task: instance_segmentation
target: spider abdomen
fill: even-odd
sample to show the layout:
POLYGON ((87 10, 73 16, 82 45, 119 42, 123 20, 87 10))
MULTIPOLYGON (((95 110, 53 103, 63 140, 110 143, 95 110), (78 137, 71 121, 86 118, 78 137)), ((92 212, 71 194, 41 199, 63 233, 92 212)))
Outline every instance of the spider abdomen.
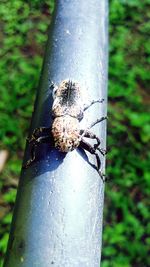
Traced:
POLYGON ((79 121, 75 118, 74 118, 67 115, 65 116, 63 116, 55 118, 52 125, 52 134, 54 139, 55 147, 56 147, 62 152, 67 152, 71 151, 75 149, 79 146, 81 140, 80 136, 79 121))

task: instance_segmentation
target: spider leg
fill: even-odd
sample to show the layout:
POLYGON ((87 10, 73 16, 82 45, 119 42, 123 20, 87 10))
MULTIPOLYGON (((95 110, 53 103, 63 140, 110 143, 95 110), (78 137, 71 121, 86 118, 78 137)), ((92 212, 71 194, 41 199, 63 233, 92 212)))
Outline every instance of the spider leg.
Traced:
POLYGON ((52 95, 54 99, 55 97, 55 95, 57 91, 58 87, 53 81, 50 86, 51 91, 52 89, 52 95))
MULTIPOLYGON (((102 121, 107 119, 106 115, 105 117, 100 117, 102 118, 98 119, 94 122, 85 130, 81 130, 81 135, 84 136, 85 136, 85 132, 86 134, 89 130, 90 129, 97 124, 101 122, 102 122, 102 121)), ((91 136, 90 138, 92 138, 91 136)), ((96 137, 95 139, 97 139, 96 137)), ((88 136, 87 135, 87 137, 88 137, 88 136)), ((99 141, 98 140, 98 142, 99 142, 99 141)))
POLYGON ((23 168, 27 168, 34 162, 35 158, 35 151, 37 146, 41 143, 49 143, 50 141, 50 136, 44 136, 40 137, 35 140, 34 141, 32 145, 31 146, 31 157, 23 166, 23 168))
POLYGON ((94 145, 94 149, 96 150, 100 150, 99 151, 103 156, 106 155, 106 150, 99 148, 99 146, 101 142, 100 143, 100 138, 95 134, 88 130, 83 131, 85 130, 80 130, 80 134, 85 137, 88 138, 92 139, 96 139, 97 143, 97 144, 94 145))
POLYGON ((87 142, 83 139, 81 139, 80 146, 82 148, 90 153, 95 155, 96 156, 97 164, 97 170, 103 182, 105 181, 105 176, 100 170, 101 163, 99 155, 97 153, 93 147, 87 142))
POLYGON ((84 149, 90 153, 95 155, 96 157, 97 163, 97 167, 98 173, 101 165, 101 163, 100 158, 96 151, 95 150, 94 146, 93 148, 92 145, 87 142, 83 139, 81 139, 80 146, 80 147, 84 149))
POLYGON ((94 145, 94 148, 97 149, 97 148, 100 144, 101 143, 99 137, 95 134, 88 130, 82 130, 81 128, 80 132, 80 136, 81 134, 82 136, 87 138, 96 139, 97 143, 98 144, 94 145))
POLYGON ((103 117, 101 117, 101 118, 96 120, 95 122, 91 123, 91 125, 87 128, 89 129, 93 127, 97 124, 105 120, 107 120, 107 116, 103 117))
MULTIPOLYGON (((104 157, 107 153, 107 151, 108 150, 104 149, 98 147, 96 148, 104 157)), ((94 147, 95 147, 95 146, 94 145, 94 147)))
POLYGON ((97 103, 103 103, 104 101, 104 99, 97 99, 99 100, 94 100, 89 103, 90 104, 84 105, 84 110, 83 108, 84 112, 86 110, 94 104, 97 103))
POLYGON ((35 141, 39 138, 40 138, 42 134, 46 135, 50 135, 51 131, 51 128, 49 127, 38 127, 40 128, 35 128, 30 138, 29 136, 27 139, 28 144, 29 143, 31 143, 35 141))

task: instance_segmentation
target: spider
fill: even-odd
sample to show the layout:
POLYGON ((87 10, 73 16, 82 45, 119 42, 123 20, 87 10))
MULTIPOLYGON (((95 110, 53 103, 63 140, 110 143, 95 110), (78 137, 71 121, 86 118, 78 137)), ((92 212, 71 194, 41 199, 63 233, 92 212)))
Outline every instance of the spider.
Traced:
POLYGON ((107 153, 105 150, 100 148, 100 141, 99 137, 89 130, 97 124, 107 119, 107 117, 102 117, 94 122, 86 129, 80 129, 80 121, 83 119, 84 113, 89 107, 96 103, 103 103, 104 99, 100 99, 91 101, 89 105, 84 105, 82 100, 81 93, 81 87, 78 82, 69 80, 68 79, 61 82, 59 86, 52 84, 53 90, 53 95, 54 101, 52 107, 52 111, 53 121, 51 127, 41 127, 34 129, 32 135, 27 140, 31 147, 31 159, 29 159, 23 167, 28 168, 30 164, 34 162, 35 158, 35 149, 38 144, 43 143, 51 143, 53 139, 55 147, 62 152, 69 152, 79 147, 80 147, 94 155, 95 155, 97 162, 97 170, 102 178, 103 180, 105 176, 101 173, 100 169, 101 163, 100 158, 97 152, 98 150, 103 156, 107 153), (93 146, 83 138, 88 138, 95 139, 97 143, 93 146))

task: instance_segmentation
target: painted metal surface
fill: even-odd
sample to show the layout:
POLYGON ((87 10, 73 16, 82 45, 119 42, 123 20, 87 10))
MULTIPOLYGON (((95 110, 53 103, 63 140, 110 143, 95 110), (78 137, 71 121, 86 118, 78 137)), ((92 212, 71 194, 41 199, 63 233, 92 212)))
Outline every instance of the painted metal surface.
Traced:
MULTIPOLYGON (((47 267, 51 266, 62 267, 99 267, 100 261, 103 205, 104 185, 95 168, 95 158, 91 155, 80 149, 67 153, 62 153, 58 151, 52 146, 45 144, 41 144, 37 149, 37 155, 35 163, 27 169, 22 171, 20 180, 7 253, 4 267, 47 267)), ((58 84, 63 80, 68 78, 78 81, 83 87, 83 93, 86 104, 91 100, 101 98, 107 99, 107 13, 108 9, 106 0, 90 0, 86 1, 82 0, 78 1, 70 0, 58 0, 55 12, 53 22, 49 30, 49 35, 42 72, 33 114, 30 132, 31 133, 35 127, 44 126, 49 127, 51 123, 51 108, 53 100, 50 86, 51 82, 58 84)), ((94 120, 106 114, 106 101, 102 104, 96 104, 86 111, 82 123, 82 127, 86 127, 94 120)), ((93 131, 100 136, 102 142, 101 147, 105 148, 106 132, 106 121, 94 127, 93 131)), ((29 157, 29 147, 27 147, 25 155, 25 162, 29 157)), ((102 168, 104 171, 105 163, 104 158, 102 157, 102 168)))

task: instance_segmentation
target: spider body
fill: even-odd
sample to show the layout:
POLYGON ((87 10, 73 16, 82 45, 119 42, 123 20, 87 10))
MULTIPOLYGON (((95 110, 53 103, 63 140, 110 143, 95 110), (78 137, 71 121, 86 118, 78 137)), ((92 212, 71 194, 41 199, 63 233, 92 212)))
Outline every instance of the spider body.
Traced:
POLYGON ((27 139, 31 147, 31 159, 22 167, 27 168, 35 159, 35 147, 40 143, 51 143, 53 138, 55 147, 62 152, 69 152, 79 147, 80 147, 87 151, 96 156, 97 164, 97 169, 102 179, 104 178, 100 171, 100 167, 101 163, 100 158, 97 152, 98 150, 103 156, 107 152, 99 147, 100 143, 100 139, 93 133, 89 130, 96 124, 101 122, 108 117, 103 117, 99 119, 94 122, 86 129, 80 129, 80 121, 83 119, 84 113, 90 106, 96 103, 103 103, 104 99, 98 100, 94 100, 88 105, 84 105, 83 102, 81 93, 82 89, 78 82, 73 81, 69 80, 63 80, 58 87, 52 84, 54 101, 52 107, 52 111, 53 121, 51 127, 44 127, 36 128, 31 136, 27 139), (97 143, 93 146, 89 143, 85 141, 84 137, 88 138, 95 139, 97 143))
POLYGON ((54 94, 54 102, 52 108, 52 113, 54 118, 57 117, 68 115, 69 116, 78 119, 79 121, 82 120, 84 111, 84 107, 81 94, 81 89, 80 85, 76 82, 73 82, 69 80, 64 80, 60 85, 59 87, 55 87, 54 94))
POLYGON ((63 115, 65 116, 56 117, 52 125, 52 133, 54 140, 55 147, 58 148, 59 151, 64 152, 68 152, 73 150, 79 146, 81 138, 80 136, 79 123, 78 119, 72 117, 68 115, 63 115))
POLYGON ((73 82, 68 80, 64 80, 60 85, 59 87, 55 87, 54 98, 54 102, 52 108, 52 112, 54 120, 52 124, 52 134, 54 139, 55 147, 56 147, 62 152, 68 152, 73 150, 79 146, 81 140, 80 131, 80 127, 79 122, 83 117, 83 109, 84 109, 81 96, 81 90, 79 85, 77 82, 73 82))

